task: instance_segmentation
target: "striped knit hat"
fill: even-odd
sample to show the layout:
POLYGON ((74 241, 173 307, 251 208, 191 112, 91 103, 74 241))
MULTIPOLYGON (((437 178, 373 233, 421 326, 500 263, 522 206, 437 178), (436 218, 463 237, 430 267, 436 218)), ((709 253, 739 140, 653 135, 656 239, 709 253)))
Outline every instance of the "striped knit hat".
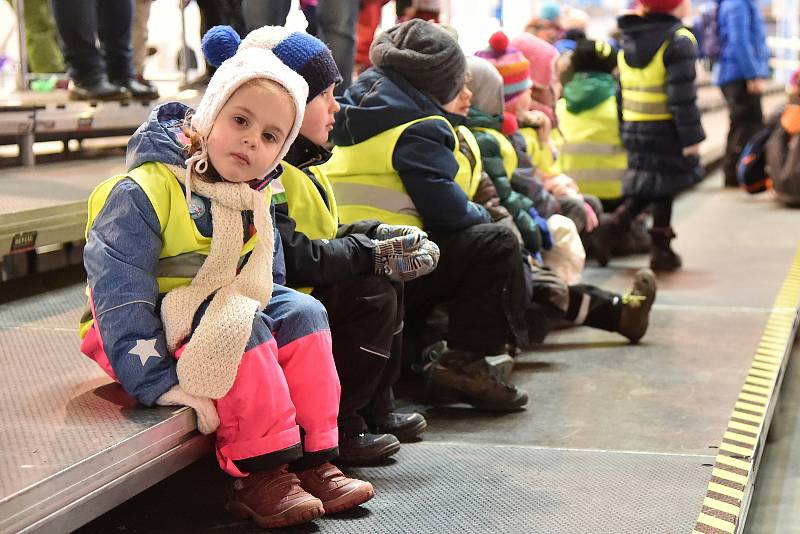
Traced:
POLYGON ((503 92, 505 101, 509 101, 532 87, 529 70, 530 64, 524 55, 515 48, 509 46, 509 39, 503 32, 498 31, 489 38, 489 49, 477 52, 476 56, 486 59, 493 64, 503 78, 503 92))
POLYGON ((321 40, 304 32, 291 30, 281 26, 264 26, 249 33, 245 39, 241 41, 235 30, 229 26, 214 26, 203 36, 203 51, 208 63, 215 66, 234 54, 237 50, 244 50, 250 48, 260 48, 270 50, 287 66, 304 78, 308 85, 308 103, 332 84, 338 84, 342 79, 329 49, 321 40))

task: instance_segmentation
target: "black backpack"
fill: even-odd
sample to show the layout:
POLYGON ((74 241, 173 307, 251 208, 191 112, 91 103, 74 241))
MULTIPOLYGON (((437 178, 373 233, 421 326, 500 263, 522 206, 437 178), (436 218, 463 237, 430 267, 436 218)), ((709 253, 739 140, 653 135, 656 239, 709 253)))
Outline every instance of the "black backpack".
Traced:
POLYGON ((737 177, 740 187, 752 195, 770 189, 772 185, 770 177, 767 172, 767 155, 766 146, 768 141, 776 128, 775 124, 770 124, 759 131, 748 141, 741 153, 737 165, 737 177))

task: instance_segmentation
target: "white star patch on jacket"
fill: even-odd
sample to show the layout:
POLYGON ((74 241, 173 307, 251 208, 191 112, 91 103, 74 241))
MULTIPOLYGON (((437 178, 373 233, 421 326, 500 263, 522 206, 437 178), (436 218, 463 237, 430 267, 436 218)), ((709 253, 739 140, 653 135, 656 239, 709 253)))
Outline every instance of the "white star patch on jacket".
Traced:
POLYGON ((155 338, 148 340, 140 339, 136 341, 136 345, 128 353, 139 357, 139 358, 143 367, 151 357, 160 358, 162 357, 156 349, 155 346, 157 340, 155 338))

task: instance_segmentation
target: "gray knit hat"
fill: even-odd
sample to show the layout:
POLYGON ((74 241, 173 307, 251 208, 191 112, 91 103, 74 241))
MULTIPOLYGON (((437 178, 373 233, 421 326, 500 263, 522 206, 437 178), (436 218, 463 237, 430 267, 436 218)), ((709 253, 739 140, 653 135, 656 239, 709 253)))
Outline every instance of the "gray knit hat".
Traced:
POLYGON ((470 56, 466 58, 470 75, 470 79, 467 85, 472 93, 472 105, 479 110, 489 115, 503 115, 504 107, 503 78, 495 66, 489 61, 483 58, 475 56, 470 56))
POLYGON ((463 88, 466 66, 464 54, 457 41, 445 31, 430 22, 418 19, 413 19, 388 29, 376 37, 370 49, 370 59, 375 66, 388 68, 398 73, 417 89, 429 96, 438 104, 443 105, 453 100, 463 88))

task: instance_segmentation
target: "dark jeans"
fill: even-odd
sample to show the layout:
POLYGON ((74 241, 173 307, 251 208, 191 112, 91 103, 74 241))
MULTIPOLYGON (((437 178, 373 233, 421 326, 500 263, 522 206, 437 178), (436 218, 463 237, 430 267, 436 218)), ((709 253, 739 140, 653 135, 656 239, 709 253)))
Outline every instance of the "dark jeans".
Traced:
POLYGON ((730 125, 723 165, 725 177, 725 185, 732 186, 737 186, 736 170, 737 162, 744 147, 754 134, 758 132, 763 126, 763 118, 761 102, 761 95, 748 93, 745 80, 740 80, 721 86, 721 90, 726 100, 729 109, 730 125))
POLYGON ((403 322, 403 284, 395 284, 381 276, 363 276, 333 285, 315 288, 311 295, 322 302, 328 313, 333 345, 333 354, 341 385, 341 396, 338 426, 341 432, 351 436, 365 431, 367 427, 364 417, 383 415, 395 409, 392 387, 399 377, 401 365, 401 345, 403 322))
POLYGON ((133 77, 132 60, 131 34, 133 11, 133 0, 51 0, 51 5, 70 78, 79 85, 92 85, 107 75, 113 80, 125 80, 133 77), (95 40, 99 40, 102 50, 98 50, 95 40))
MULTIPOLYGON (((196 0, 200 14, 200 28, 201 38, 211 27, 219 25, 228 25, 234 28, 239 35, 244 37, 246 33, 246 28, 244 19, 242 13, 242 0, 196 0)), ((213 75, 216 69, 206 62, 206 71, 208 75, 213 75)))
POLYGON ((521 347, 527 343, 527 329, 524 323, 524 311, 527 303, 523 266, 519 245, 515 236, 508 228, 495 224, 481 224, 453 232, 429 232, 429 238, 439 246, 441 254, 438 266, 432 273, 405 284, 406 324, 413 332, 421 335, 424 323, 434 306, 444 303, 447 307, 448 321, 447 341, 449 348, 486 355, 503 354, 507 342, 516 341, 521 347))
POLYGON ((330 49, 343 80, 335 89, 335 94, 340 97, 351 84, 355 59, 355 35, 359 12, 359 0, 319 0, 316 12, 317 35, 319 39, 326 43, 330 49))
POLYGON ((243 0, 242 7, 245 24, 248 32, 264 26, 284 26, 291 7, 291 0, 243 0))

